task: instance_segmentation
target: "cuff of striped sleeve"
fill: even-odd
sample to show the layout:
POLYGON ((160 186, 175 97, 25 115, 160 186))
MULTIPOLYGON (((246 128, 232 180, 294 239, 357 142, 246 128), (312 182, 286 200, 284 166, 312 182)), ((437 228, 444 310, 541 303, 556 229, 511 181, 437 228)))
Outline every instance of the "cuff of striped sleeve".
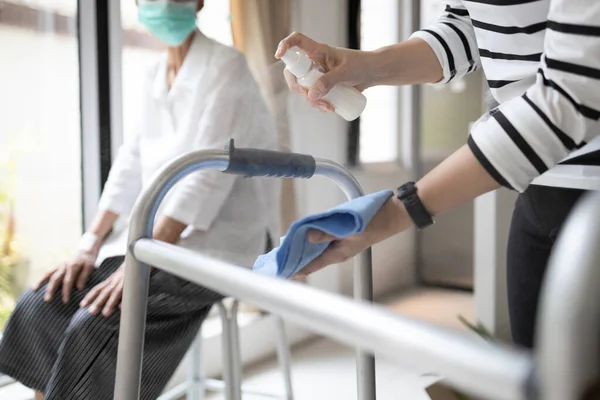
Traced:
POLYGON ((469 142, 469 147, 480 163, 497 182, 503 186, 521 192, 525 191, 531 182, 540 174, 523 150, 524 144, 519 147, 520 140, 514 132, 508 132, 500 122, 505 120, 504 114, 498 110, 498 115, 494 115, 494 111, 485 115, 472 127, 469 142))
POLYGON ((510 185, 498 171, 490 162, 487 158, 483 153, 477 144, 474 140, 472 136, 469 136, 467 144, 475 157, 478 161, 488 173, 496 182, 502 186, 513 190, 512 186, 510 185))
POLYGON ((433 83, 428 84, 434 86, 440 86, 445 84, 449 82, 455 72, 450 70, 449 65, 448 55, 446 51, 440 41, 432 34, 426 31, 420 30, 412 34, 409 39, 417 38, 422 40, 426 42, 432 49, 438 60, 443 69, 443 78, 439 82, 433 83))

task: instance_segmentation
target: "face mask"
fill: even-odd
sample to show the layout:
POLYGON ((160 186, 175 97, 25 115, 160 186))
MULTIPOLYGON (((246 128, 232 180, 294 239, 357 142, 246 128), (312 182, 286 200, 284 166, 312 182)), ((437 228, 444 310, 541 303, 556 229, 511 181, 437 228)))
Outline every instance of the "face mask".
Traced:
POLYGON ((192 31, 196 29, 196 1, 182 1, 178 2, 168 1, 150 1, 140 1, 138 7, 138 17, 140 22, 147 27, 151 34, 169 46, 177 46, 182 44, 192 31))

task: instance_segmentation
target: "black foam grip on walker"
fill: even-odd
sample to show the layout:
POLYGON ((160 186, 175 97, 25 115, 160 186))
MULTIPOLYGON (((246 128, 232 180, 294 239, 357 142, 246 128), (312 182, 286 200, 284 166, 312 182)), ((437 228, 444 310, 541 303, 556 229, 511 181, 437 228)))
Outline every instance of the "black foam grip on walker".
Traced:
POLYGON ((266 150, 247 148, 234 148, 234 139, 230 139, 225 149, 229 154, 229 166, 222 172, 249 177, 269 177, 292 178, 309 178, 314 175, 316 167, 316 162, 313 156, 294 153, 289 153, 270 150, 266 150))

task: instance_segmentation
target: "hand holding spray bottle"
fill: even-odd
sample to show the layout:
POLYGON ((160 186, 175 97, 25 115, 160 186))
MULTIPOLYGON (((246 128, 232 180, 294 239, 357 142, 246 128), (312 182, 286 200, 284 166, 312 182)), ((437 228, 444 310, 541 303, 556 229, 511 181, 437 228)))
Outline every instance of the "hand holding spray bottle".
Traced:
MULTIPOLYGON (((348 121, 352 121, 359 117, 366 105, 367 101, 365 96, 359 91, 356 88, 342 85, 336 85, 322 98, 334 106, 336 113, 348 121)), ((307 89, 313 86, 317 79, 323 75, 320 69, 320 66, 311 61, 306 54, 297 47, 292 47, 285 52, 281 59, 285 63, 287 70, 295 76, 299 85, 307 89)))

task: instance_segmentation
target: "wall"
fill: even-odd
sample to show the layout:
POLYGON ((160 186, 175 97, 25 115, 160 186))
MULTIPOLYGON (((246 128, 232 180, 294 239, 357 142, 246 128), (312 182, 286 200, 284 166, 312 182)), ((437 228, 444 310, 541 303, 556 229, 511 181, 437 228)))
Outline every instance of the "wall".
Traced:
POLYGON ((475 302, 477 319, 496 337, 506 340, 510 339, 510 324, 508 312, 508 304, 506 284, 506 267, 508 238, 510 229, 511 218, 517 193, 503 188, 479 197, 475 202, 475 248, 474 253, 475 275, 475 302))
MULTIPOLYGON (((482 77, 480 73, 474 73, 463 79, 464 91, 454 91, 448 86, 441 90, 430 86, 423 86, 422 115, 422 146, 423 171, 427 173, 454 151, 466 143, 469 132, 469 124, 479 118, 483 110, 482 87, 482 77)), ((448 285, 468 288, 473 286, 473 202, 469 203, 437 217, 434 225, 419 233, 420 243, 418 275, 427 283, 448 285)))
MULTIPOLYGON (((314 109, 298 96, 289 96, 290 123, 294 151, 311 154, 316 157, 327 158, 343 164, 346 160, 347 123, 336 115, 326 114, 314 109)), ((317 0, 303 0, 295 3, 296 8, 295 29, 319 41, 333 45, 343 46, 346 42, 346 0, 321 1, 317 0)), ((414 282, 413 276, 412 243, 411 235, 404 235, 377 246, 374 250, 375 292, 380 294, 396 288, 409 285, 414 282)), ((323 178, 314 178, 309 181, 298 181, 297 188, 300 212, 304 214, 322 211, 344 201, 344 196, 334 185, 323 178)), ((310 277, 310 283, 315 286, 327 290, 349 294, 352 274, 352 262, 330 267, 310 277)), ((401 180, 401 170, 394 167, 384 173, 371 168, 354 171, 366 192, 387 188, 394 188, 401 180)))

